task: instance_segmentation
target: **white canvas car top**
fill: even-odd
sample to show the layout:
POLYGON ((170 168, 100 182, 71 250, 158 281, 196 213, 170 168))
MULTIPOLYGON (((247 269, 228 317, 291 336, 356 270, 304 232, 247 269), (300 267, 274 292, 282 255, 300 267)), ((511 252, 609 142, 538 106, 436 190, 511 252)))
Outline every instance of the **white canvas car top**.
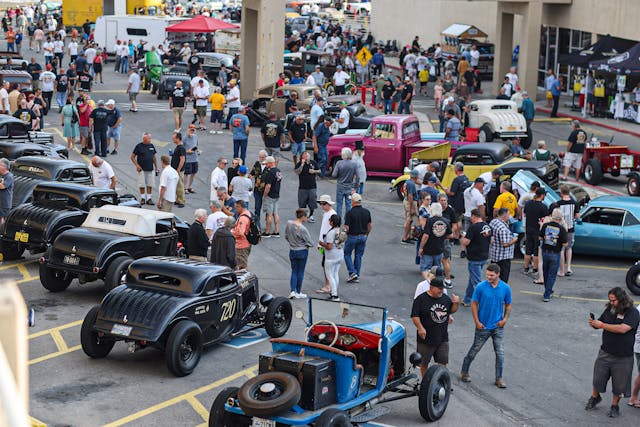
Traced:
POLYGON ((156 224, 158 220, 174 218, 174 214, 170 213, 143 209, 134 207, 110 205, 91 209, 82 226, 102 230, 115 231, 142 237, 148 237, 156 235, 156 224))

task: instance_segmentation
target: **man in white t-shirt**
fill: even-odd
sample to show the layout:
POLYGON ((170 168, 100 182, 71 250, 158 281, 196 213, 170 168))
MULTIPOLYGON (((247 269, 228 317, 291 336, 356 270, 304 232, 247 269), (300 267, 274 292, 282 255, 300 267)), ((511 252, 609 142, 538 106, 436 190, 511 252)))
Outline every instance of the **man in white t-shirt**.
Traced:
POLYGON ((228 114, 225 125, 225 129, 229 129, 229 121, 232 116, 238 112, 241 105, 240 96, 240 92, 235 79, 231 79, 228 83, 229 87, 226 97, 226 101, 228 108, 228 114))
POLYGON ((56 80, 56 76, 53 72, 49 71, 45 71, 41 73, 39 78, 40 82, 40 87, 42 91, 42 94, 46 104, 44 107, 44 114, 47 115, 49 110, 51 106, 56 80))
POLYGON ((338 134, 344 134, 349 127, 350 115, 349 111, 348 111, 346 102, 342 101, 341 104, 341 108, 339 116, 336 120, 338 124, 338 134))
POLYGON ((191 79, 190 86, 190 96, 193 97, 193 90, 198 86, 199 82, 199 80, 203 80, 204 87, 209 91, 210 86, 205 74, 203 70, 199 70, 196 76, 191 79))
POLYGON ((9 114, 10 112, 10 106, 8 90, 10 84, 8 81, 4 81, 0 89, 0 113, 5 114, 9 114))
POLYGON ((216 200, 211 201, 210 207, 211 213, 208 217, 206 222, 205 229, 210 241, 218 228, 222 227, 227 216, 221 209, 222 205, 220 201, 216 200))
POLYGON ((91 160, 90 169, 92 176, 94 186, 100 188, 115 189, 117 181, 117 179, 110 164, 105 161, 98 156, 94 156, 91 160))
POLYGON ((516 67, 511 66, 509 71, 510 72, 505 75, 509 80, 509 82, 514 90, 517 90, 519 81, 518 75, 516 73, 516 67))
POLYGON ((470 52, 469 51, 470 57, 470 64, 472 68, 477 68, 479 64, 480 53, 478 50, 476 45, 472 45, 470 52))
POLYGON ((70 57, 70 62, 74 62, 76 59, 78 55, 78 44, 75 38, 74 37, 68 45, 68 53, 70 57))
POLYGON ((51 42, 51 37, 47 37, 47 38, 42 47, 44 51, 45 65, 50 64, 54 56, 54 45, 52 41, 51 42))
POLYGON ((169 212, 171 213, 176 200, 176 193, 179 176, 176 170, 170 166, 171 159, 168 155, 160 156, 163 170, 160 177, 159 198, 157 203, 157 207, 160 211, 169 212))
POLYGON ((228 161, 225 157, 220 157, 217 163, 217 167, 212 171, 211 176, 211 182, 210 201, 215 201, 219 200, 217 193, 217 188, 226 188, 228 185, 228 180, 227 175, 225 171, 228 161))
POLYGON ((136 97, 140 90, 141 81, 140 76, 135 68, 131 68, 129 71, 129 77, 127 91, 129 95, 129 99, 131 103, 130 111, 135 112, 139 111, 137 110, 136 97))
POLYGON ((484 209, 485 198, 482 192, 486 182, 480 177, 475 179, 475 180, 473 185, 463 191, 465 212, 463 218, 463 229, 465 232, 471 223, 471 211, 474 209, 479 209, 482 214, 482 218, 485 218, 485 207, 484 209))
MULTIPOLYGON (((332 200, 330 195, 324 194, 319 197, 317 201, 321 209, 324 213, 322 218, 318 241, 323 241, 325 236, 331 228, 330 218, 337 213, 332 206, 336 204, 332 200)), ((324 287, 317 291, 319 293, 325 293, 329 294, 331 291, 330 285, 323 267, 323 271, 325 274, 325 282, 324 287)), ((322 253, 323 257, 322 261, 322 265, 324 265, 324 250, 322 253)), ((319 244, 317 248, 320 248, 319 244)))
POLYGON ((205 118, 206 118, 208 101, 210 95, 208 87, 205 86, 205 79, 199 79, 196 85, 192 91, 192 95, 195 100, 196 113, 199 123, 199 127, 202 131, 206 129, 205 118))
POLYGON ((345 72, 344 72, 341 65, 336 66, 336 71, 333 76, 333 80, 335 92, 335 95, 345 95, 345 86, 347 81, 351 77, 345 72))

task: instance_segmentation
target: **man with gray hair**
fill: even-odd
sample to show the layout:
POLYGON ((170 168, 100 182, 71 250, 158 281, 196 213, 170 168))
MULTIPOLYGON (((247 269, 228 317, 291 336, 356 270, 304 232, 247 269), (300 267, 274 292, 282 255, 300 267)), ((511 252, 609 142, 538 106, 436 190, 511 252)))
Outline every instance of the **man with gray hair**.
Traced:
POLYGON ((227 217, 224 221, 222 226, 218 228, 213 236, 211 244, 211 251, 210 262, 215 264, 227 266, 235 270, 237 266, 236 255, 236 242, 232 232, 236 224, 236 220, 232 217, 227 217))
POLYGON ((555 284, 560 263, 560 254, 563 248, 567 246, 568 236, 564 222, 562 212, 558 207, 552 211, 550 220, 544 223, 540 229, 539 238, 541 242, 542 262, 542 266, 545 290, 543 296, 543 302, 549 302, 554 293, 553 288, 555 284))
POLYGON ((336 211, 338 216, 342 217, 342 206, 344 202, 346 212, 351 211, 351 201, 350 197, 356 190, 359 186, 359 182, 357 172, 357 164, 352 158, 352 151, 349 147, 344 147, 341 152, 342 160, 337 161, 332 173, 332 177, 337 178, 336 198, 337 200, 336 211))
POLYGON ((210 241, 217 230, 217 229, 223 226, 224 222, 228 217, 222 210, 222 205, 220 201, 216 200, 210 202, 210 213, 206 221, 205 230, 210 241))
POLYGON ((209 244, 209 239, 205 231, 204 226, 207 219, 207 214, 205 209, 197 209, 194 214, 194 222, 189 226, 188 235, 188 244, 187 246, 190 259, 206 262, 207 260, 206 256, 209 244))
POLYGON ((217 165, 215 169, 211 172, 211 182, 210 201, 218 200, 217 189, 223 187, 227 187, 228 183, 228 179, 225 170, 228 163, 227 159, 224 157, 219 157, 217 161, 217 165))
POLYGON ((140 204, 154 205, 154 203, 151 197, 155 181, 153 172, 155 168, 155 177, 159 172, 155 146, 151 142, 151 133, 145 132, 142 136, 142 141, 136 145, 131 155, 131 160, 135 166, 138 174, 138 185, 140 193, 140 204))

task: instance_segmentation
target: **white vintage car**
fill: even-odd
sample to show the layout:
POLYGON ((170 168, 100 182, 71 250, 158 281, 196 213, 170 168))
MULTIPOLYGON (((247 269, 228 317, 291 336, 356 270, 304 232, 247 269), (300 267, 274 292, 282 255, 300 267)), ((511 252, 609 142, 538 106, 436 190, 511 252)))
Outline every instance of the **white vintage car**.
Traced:
POLYGON ((471 102, 468 106, 468 113, 469 119, 468 128, 479 128, 478 138, 478 142, 490 142, 496 139, 511 139, 515 137, 520 137, 523 141, 523 146, 528 147, 530 140, 530 134, 524 116, 518 110, 515 102, 507 100, 499 100, 479 100, 471 102))

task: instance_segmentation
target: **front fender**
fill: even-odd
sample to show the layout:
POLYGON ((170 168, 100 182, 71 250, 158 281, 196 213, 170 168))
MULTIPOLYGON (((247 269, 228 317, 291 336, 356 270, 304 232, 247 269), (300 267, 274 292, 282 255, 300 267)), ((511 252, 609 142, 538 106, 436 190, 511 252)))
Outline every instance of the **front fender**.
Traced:
POLYGON ((390 192, 395 191, 395 190, 398 186, 404 184, 407 180, 411 179, 409 174, 404 174, 396 178, 391 181, 391 186, 389 189, 390 192))

